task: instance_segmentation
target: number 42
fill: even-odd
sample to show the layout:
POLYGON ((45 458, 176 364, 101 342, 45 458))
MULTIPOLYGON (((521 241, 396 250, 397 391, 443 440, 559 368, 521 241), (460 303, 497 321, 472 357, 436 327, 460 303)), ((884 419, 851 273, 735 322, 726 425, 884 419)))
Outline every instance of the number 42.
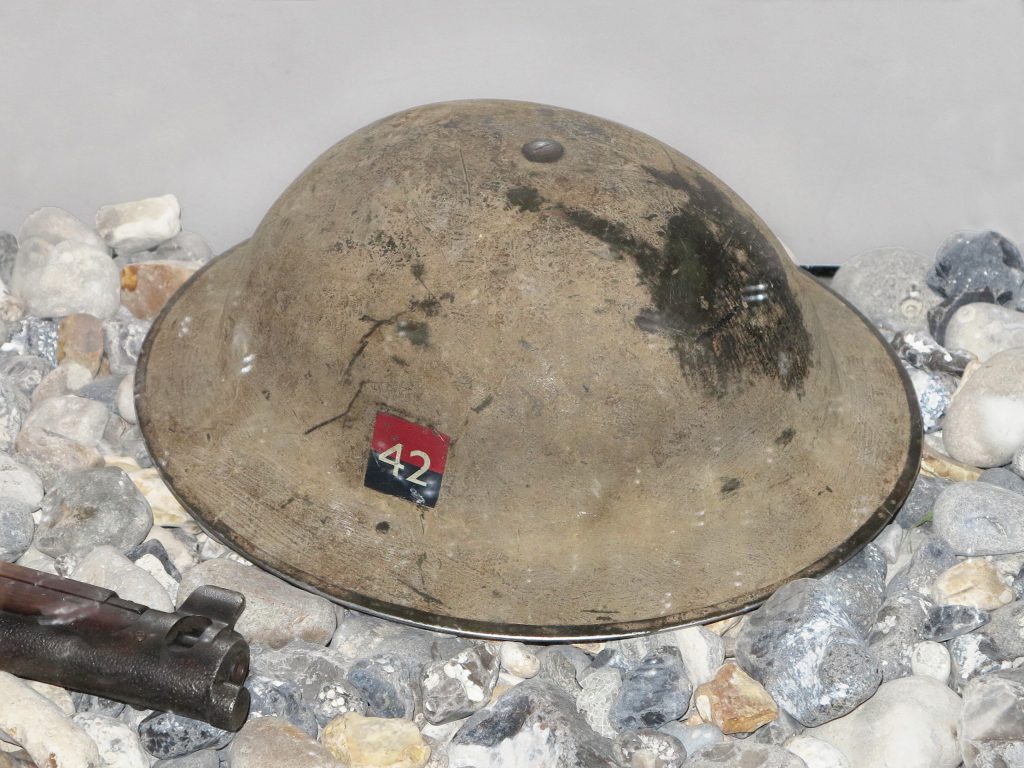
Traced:
MULTIPOLYGON (((392 466, 392 474, 396 477, 401 477, 400 473, 405 467, 401 462, 403 447, 403 443, 398 443, 379 454, 379 460, 392 466)), ((424 452, 418 450, 414 450, 409 453, 409 457, 420 457, 423 461, 423 466, 407 478, 407 481, 421 486, 428 486, 427 482, 418 478, 428 471, 431 463, 428 455, 424 452)))

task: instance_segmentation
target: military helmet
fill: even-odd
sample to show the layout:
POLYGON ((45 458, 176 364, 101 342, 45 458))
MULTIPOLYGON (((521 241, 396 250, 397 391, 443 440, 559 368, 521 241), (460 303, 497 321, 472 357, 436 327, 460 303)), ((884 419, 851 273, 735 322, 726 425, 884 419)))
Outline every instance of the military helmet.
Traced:
POLYGON ((882 529, 909 490, 919 463, 921 425, 908 379, 884 341, 856 310, 796 266, 764 222, 725 184, 685 155, 638 131, 579 112, 523 102, 474 99, 406 110, 367 126, 328 149, 287 188, 250 238, 202 268, 167 305, 150 330, 137 368, 136 401, 143 434, 169 486, 211 535, 284 578, 354 608, 430 628, 488 637, 571 640, 621 637, 733 615, 757 604, 790 579, 821 574, 847 559, 882 529))

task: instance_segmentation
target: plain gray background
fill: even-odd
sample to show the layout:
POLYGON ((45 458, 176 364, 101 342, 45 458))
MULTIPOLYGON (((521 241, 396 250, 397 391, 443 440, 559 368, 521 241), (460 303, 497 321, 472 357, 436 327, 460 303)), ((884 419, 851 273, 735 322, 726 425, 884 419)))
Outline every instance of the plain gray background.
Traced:
POLYGON ((746 198, 804 263, 840 263, 864 249, 900 244, 931 254, 949 231, 992 226, 1018 242, 1024 241, 1024 2, 1020 0, 718 0, 447 2, 244 2, 229 0, 180 2, 1 0, 0 19, 0 229, 16 231, 23 217, 40 205, 61 205, 89 222, 102 204, 173 192, 182 204, 185 227, 203 234, 218 252, 247 237, 282 189, 326 147, 368 122, 409 106, 447 99, 493 97, 538 101, 591 112, 649 132, 706 165, 746 198))

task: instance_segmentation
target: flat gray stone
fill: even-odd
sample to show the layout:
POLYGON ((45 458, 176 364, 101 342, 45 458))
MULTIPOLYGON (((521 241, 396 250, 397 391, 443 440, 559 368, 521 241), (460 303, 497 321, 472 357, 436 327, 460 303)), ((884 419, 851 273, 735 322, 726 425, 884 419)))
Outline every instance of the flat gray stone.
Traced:
POLYGON ((970 556, 993 555, 1024 552, 1024 496, 987 483, 972 481, 962 481, 949 486, 936 500, 933 510, 935 529, 950 545, 957 554, 970 556))
POLYGON ((958 727, 959 742, 965 768, 1009 768, 1024 765, 1024 670, 1013 670, 985 675, 967 683, 962 691, 963 707, 958 727))

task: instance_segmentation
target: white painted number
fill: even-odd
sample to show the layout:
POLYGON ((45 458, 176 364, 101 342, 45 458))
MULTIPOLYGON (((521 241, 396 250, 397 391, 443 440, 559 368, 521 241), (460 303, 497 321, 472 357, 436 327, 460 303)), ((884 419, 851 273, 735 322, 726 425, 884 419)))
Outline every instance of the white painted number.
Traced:
MULTIPOLYGON (((401 461, 401 456, 403 448, 403 443, 398 443, 379 454, 380 461, 389 464, 393 467, 392 472, 393 476, 400 477, 400 472, 405 468, 401 461)), ((427 482, 418 478, 430 469, 430 457, 424 452, 418 450, 410 451, 410 456, 415 457, 422 457, 424 465, 406 479, 410 482, 422 486, 428 486, 427 482)))

